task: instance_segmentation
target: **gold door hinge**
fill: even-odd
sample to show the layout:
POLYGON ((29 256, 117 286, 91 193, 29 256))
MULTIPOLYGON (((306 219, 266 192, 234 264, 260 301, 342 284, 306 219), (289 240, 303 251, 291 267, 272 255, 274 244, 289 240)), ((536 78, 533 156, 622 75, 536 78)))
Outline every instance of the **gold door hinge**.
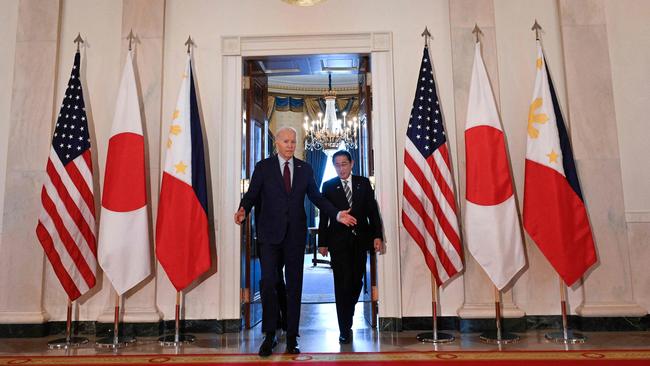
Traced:
POLYGON ((250 289, 248 288, 242 288, 240 292, 240 298, 242 303, 245 304, 251 303, 250 302, 250 289))

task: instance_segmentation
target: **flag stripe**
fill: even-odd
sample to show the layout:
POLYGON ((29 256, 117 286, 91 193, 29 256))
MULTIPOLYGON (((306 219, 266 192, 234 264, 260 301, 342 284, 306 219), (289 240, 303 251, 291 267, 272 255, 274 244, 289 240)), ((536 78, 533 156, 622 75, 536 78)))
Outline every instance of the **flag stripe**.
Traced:
POLYGON ((436 281, 436 283, 444 283, 448 278, 447 273, 445 272, 440 273, 437 269, 441 267, 437 261, 431 253, 426 242, 425 236, 418 230, 418 226, 412 222, 408 215, 405 211, 402 211, 402 220, 405 228, 410 234, 413 238, 416 243, 420 248, 425 258, 425 261, 436 281), (444 277, 441 279, 441 273, 444 277))
MULTIPOLYGON (((64 268, 64 267, 69 268, 70 267, 63 264, 49 232, 42 223, 40 219, 36 231, 40 242, 41 242, 48 259, 52 264, 55 273, 59 279, 67 293, 71 293, 73 299, 82 296, 75 282, 64 268)), ((67 255, 66 259, 70 259, 67 255)), ((78 272, 74 271, 77 275, 78 272)), ((81 283, 85 283, 83 280, 81 283)))
POLYGON ((418 197, 425 195, 432 204, 433 211, 439 219, 446 236, 450 239, 456 249, 460 251, 460 240, 458 234, 457 218, 455 210, 455 205, 451 205, 447 197, 448 194, 452 194, 451 198, 453 203, 453 193, 449 187, 445 182, 435 178, 442 176, 438 172, 437 166, 432 166, 427 160, 425 163, 419 154, 412 155, 406 150, 404 157, 406 167, 404 179, 408 179, 407 170, 413 175, 411 181, 411 188, 419 194, 418 197), (419 158, 419 162, 414 161, 419 158), (421 189, 417 189, 418 185, 421 189))
MULTIPOLYGON (((94 218, 94 198, 93 193, 89 186, 86 183, 82 174, 77 167, 77 165, 74 160, 71 164, 67 164, 65 167, 67 174, 70 178, 70 182, 76 187, 78 191, 89 210, 89 212, 92 212, 94 218)), ((83 165, 84 163, 79 164, 83 165)))
POLYGON ((92 228, 88 225, 88 212, 82 213, 70 195, 70 191, 66 190, 61 179, 59 174, 54 167, 51 160, 59 158, 57 156, 53 156, 48 162, 46 170, 50 179, 44 183, 44 187, 47 191, 50 197, 57 197, 60 202, 65 206, 65 217, 69 216, 71 218, 65 222, 69 232, 74 232, 71 229, 73 225, 77 227, 85 240, 85 247, 90 249, 94 253, 93 249, 94 245, 90 245, 87 243, 95 243, 95 239, 92 228))
MULTIPOLYGON (((77 276, 73 275, 76 269, 81 277, 89 289, 94 283, 94 276, 92 271, 84 256, 70 234, 63 221, 56 209, 61 209, 51 198, 45 188, 41 196, 44 209, 47 216, 42 217, 40 221, 48 230, 51 236, 58 238, 57 243, 62 245, 56 247, 60 257, 63 255, 68 257, 72 263, 65 261, 67 265, 73 264, 67 272, 72 272, 72 277, 74 280, 77 276)), ((75 280, 78 288, 83 288, 80 285, 81 281, 75 280)))
POLYGON ((423 219, 419 224, 428 229, 429 235, 433 240, 433 244, 435 244, 435 250, 436 256, 443 265, 445 270, 450 276, 457 272, 457 268, 462 267, 462 260, 458 255, 453 245, 444 234, 444 232, 436 219, 430 216, 426 216, 426 210, 422 204, 424 202, 417 200, 416 196, 408 197, 408 194, 414 194, 411 192, 405 192, 404 194, 408 202, 412 205, 405 205, 406 209, 410 209, 414 210, 414 213, 418 213, 420 217, 416 217, 410 214, 409 216, 418 224, 418 218, 423 219), (433 228, 430 224, 426 221, 431 221, 433 228), (435 231, 431 233, 431 228, 435 231))
MULTIPOLYGON (((440 201, 430 196, 429 199, 421 199, 430 194, 425 193, 419 183, 426 183, 426 181, 418 180, 411 174, 411 169, 406 169, 404 178, 405 186, 404 196, 411 205, 422 218, 425 224, 430 219, 435 231, 430 233, 435 240, 437 250, 443 250, 446 254, 443 259, 449 256, 454 265, 461 265, 462 260, 458 256, 457 250, 459 243, 459 239, 457 233, 453 229, 447 217, 443 211, 449 211, 440 208, 440 201), (408 185, 408 192, 406 189, 408 185)), ((453 215, 452 219, 456 218, 453 215)))
POLYGON ((65 168, 55 152, 52 150, 51 157, 48 162, 53 165, 68 193, 79 209, 83 214, 84 219, 93 230, 94 231, 95 224, 94 205, 94 201, 91 201, 93 205, 89 206, 87 201, 82 195, 78 188, 79 185, 74 183, 71 176, 69 174, 69 170, 65 168), (83 201, 87 204, 78 204, 83 201))
POLYGON ((404 195, 405 201, 403 207, 403 211, 418 228, 426 228, 425 240, 427 248, 430 253, 436 260, 437 267, 444 269, 445 277, 439 269, 438 271, 441 278, 453 276, 457 271, 453 263, 459 263, 459 258, 454 258, 454 253, 447 250, 450 246, 435 218, 431 217, 420 201, 407 185, 404 186, 404 195), (440 239, 446 244, 442 246, 440 239))

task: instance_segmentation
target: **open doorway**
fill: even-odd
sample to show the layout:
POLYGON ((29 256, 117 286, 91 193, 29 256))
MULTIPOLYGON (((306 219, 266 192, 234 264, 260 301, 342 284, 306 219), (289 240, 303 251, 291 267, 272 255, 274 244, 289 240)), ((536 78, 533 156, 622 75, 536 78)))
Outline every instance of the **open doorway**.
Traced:
MULTIPOLYGON (((356 149, 349 149, 355 161, 355 174, 373 178, 371 97, 369 54, 327 54, 322 55, 255 57, 243 58, 242 125, 242 176, 244 183, 251 177, 256 162, 273 154, 273 132, 279 126, 292 126, 298 132, 295 156, 310 163, 314 169, 315 178, 318 185, 335 175, 330 158, 322 149, 311 149, 305 145, 305 120, 312 121, 318 118, 319 113, 325 114, 326 110, 323 94, 330 88, 336 92, 336 118, 356 118, 359 124, 356 149)), ((308 200, 305 205, 310 235, 306 239, 302 301, 304 306, 330 304, 333 310, 335 300, 332 274, 328 259, 316 254, 318 238, 318 212, 308 200)), ((261 321, 261 301, 259 293, 260 266, 253 218, 242 231, 241 275, 242 291, 242 320, 244 328, 251 328, 261 321)), ((377 327, 376 259, 373 252, 368 255, 364 284, 357 311, 362 310, 362 321, 366 327, 377 327)))

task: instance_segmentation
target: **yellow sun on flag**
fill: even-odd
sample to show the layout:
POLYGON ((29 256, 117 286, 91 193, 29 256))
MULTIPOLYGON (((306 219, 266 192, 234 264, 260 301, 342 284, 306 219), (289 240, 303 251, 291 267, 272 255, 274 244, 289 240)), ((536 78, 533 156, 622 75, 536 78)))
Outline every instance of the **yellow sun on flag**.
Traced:
POLYGON ((171 139, 169 137, 166 144, 166 145, 168 149, 171 148, 171 147, 173 143, 171 139))
POLYGON ((175 169, 176 169, 176 173, 180 173, 185 174, 186 168, 189 166, 185 165, 181 160, 179 163, 174 165, 175 169))
POLYGON ((529 110, 528 123, 528 134, 531 138, 536 139, 539 135, 539 130, 535 128, 534 123, 541 124, 546 123, 549 119, 547 115, 542 113, 538 114, 535 114, 535 110, 539 109, 542 106, 543 102, 541 98, 536 98, 530 106, 529 110))
POLYGON ((536 69, 541 70, 543 63, 542 58, 538 58, 536 61, 536 69))
POLYGON ((173 120, 177 119, 180 115, 180 111, 177 109, 175 110, 174 111, 172 116, 172 120, 173 120))
POLYGON ((558 161, 559 154, 558 154, 552 149, 550 153, 545 155, 549 158, 549 163, 557 163, 558 161))
POLYGON ((171 127, 170 128, 169 133, 173 135, 179 135, 181 132, 181 127, 182 126, 173 124, 169 126, 171 127))

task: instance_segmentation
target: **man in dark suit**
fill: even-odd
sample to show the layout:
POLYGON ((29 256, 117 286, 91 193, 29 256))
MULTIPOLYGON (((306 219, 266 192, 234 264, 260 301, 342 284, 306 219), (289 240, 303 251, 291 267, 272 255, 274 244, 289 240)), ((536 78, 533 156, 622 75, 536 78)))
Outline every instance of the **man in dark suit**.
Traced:
POLYGON ((297 342, 300 313, 304 256, 307 233, 307 224, 304 203, 305 195, 326 215, 346 225, 354 225, 357 221, 347 212, 338 210, 328 201, 323 198, 317 188, 311 166, 293 156, 296 144, 296 131, 289 127, 281 127, 276 132, 275 143, 278 154, 257 163, 247 191, 240 202, 240 206, 234 217, 235 223, 241 224, 254 205, 256 209, 256 224, 262 276, 261 286, 262 308, 262 330, 266 336, 259 350, 259 355, 263 357, 270 356, 276 343, 275 331, 278 324, 279 308, 278 290, 281 279, 281 264, 285 265, 285 274, 287 309, 286 315, 287 329, 287 353, 295 354, 300 353, 297 342))
POLYGON ((331 253, 331 264, 333 271, 337 314, 340 333, 339 342, 343 344, 350 343, 352 334, 351 330, 355 306, 357 302, 362 289, 362 281, 366 266, 366 256, 368 250, 373 250, 379 253, 383 252, 383 243, 382 224, 372 186, 367 178, 351 174, 354 163, 349 152, 345 151, 338 151, 333 156, 332 160, 338 176, 324 183, 322 189, 323 196, 332 203, 340 210, 350 210, 350 214, 356 218, 357 225, 349 227, 340 224, 332 220, 326 215, 321 216, 319 224, 319 251, 324 257, 331 253))

